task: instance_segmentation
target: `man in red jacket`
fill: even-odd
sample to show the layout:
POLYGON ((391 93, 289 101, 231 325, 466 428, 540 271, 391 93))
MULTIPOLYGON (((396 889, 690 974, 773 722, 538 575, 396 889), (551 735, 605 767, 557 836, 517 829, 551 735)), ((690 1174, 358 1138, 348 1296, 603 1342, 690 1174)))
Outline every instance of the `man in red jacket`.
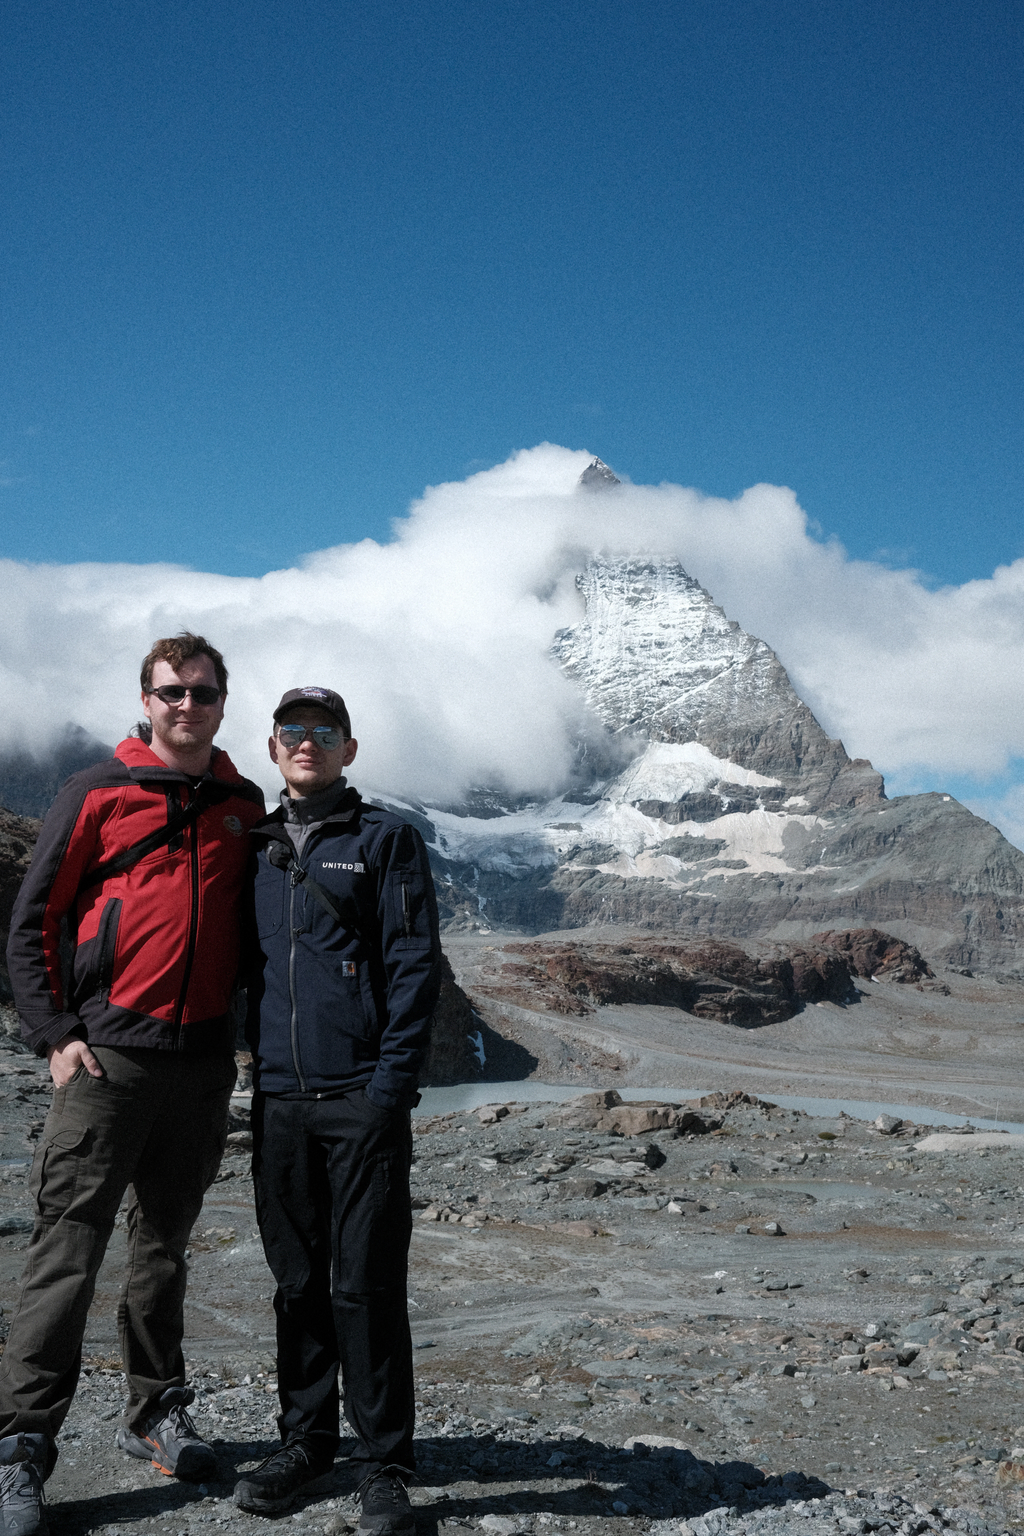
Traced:
POLYGON ((182 1353, 185 1246, 223 1152, 229 1099, 235 1078, 231 1002, 240 960, 240 916, 248 850, 247 831, 263 814, 263 795, 213 744, 228 689, 223 657, 201 637, 188 633, 156 642, 142 665, 142 697, 149 728, 119 744, 114 757, 70 778, 49 812, 13 912, 7 960, 25 1041, 48 1059, 55 1089, 31 1175, 36 1217, 22 1289, 0 1368, 0 1536, 31 1536, 46 1529, 41 1487, 57 1459, 56 1438, 77 1384, 88 1308, 118 1207, 127 1191, 127 1274, 117 1314, 130 1399, 117 1444, 167 1474, 197 1480, 215 1472, 215 1458, 191 1422, 182 1353), (73 951, 73 963, 62 970, 62 930, 73 951))

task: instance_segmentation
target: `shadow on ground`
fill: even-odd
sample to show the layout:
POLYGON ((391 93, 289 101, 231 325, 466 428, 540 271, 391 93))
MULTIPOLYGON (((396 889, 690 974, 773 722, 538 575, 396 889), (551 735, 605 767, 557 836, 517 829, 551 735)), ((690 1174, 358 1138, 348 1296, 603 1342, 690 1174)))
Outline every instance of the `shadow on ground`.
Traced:
POLYGON ((474 1024, 482 1039, 485 1058, 485 1065, 477 1080, 484 1082, 513 1082, 528 1079, 539 1065, 539 1058, 523 1046, 514 1040, 503 1037, 487 1025, 479 1015, 475 1015, 474 1024))
MULTIPOLYGON (((750 1462, 704 1462, 685 1450, 639 1446, 629 1452, 595 1441, 552 1437, 539 1444, 498 1442, 488 1435, 417 1440, 418 1484, 430 1493, 416 1511, 418 1527, 427 1536, 441 1520, 477 1521, 485 1515, 530 1516, 544 1512, 573 1518, 645 1515, 655 1518, 695 1517, 725 1505, 748 1511, 826 1495, 829 1486, 798 1471, 768 1477, 750 1462)), ((150 1486, 50 1506, 50 1524, 55 1536, 79 1536, 107 1524, 128 1525, 183 1515, 206 1497, 219 1500, 230 1497, 237 1477, 275 1449, 272 1442, 214 1441, 222 1473, 216 1482, 198 1486, 162 1479, 150 1486)), ((332 1474, 309 1486, 287 1513, 291 1515, 330 1499, 346 1499, 354 1493, 363 1473, 359 1463, 339 1459, 332 1474)))

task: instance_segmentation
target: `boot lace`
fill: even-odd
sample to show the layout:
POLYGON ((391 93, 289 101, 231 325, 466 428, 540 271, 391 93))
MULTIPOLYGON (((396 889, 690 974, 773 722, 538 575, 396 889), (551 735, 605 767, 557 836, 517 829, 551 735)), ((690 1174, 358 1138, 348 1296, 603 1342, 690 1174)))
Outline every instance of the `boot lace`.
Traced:
POLYGON ((374 1488, 377 1483, 385 1484, 388 1493, 393 1493, 395 1483, 405 1492, 405 1480, 412 1475, 408 1469, 395 1465, 381 1468, 367 1476, 358 1486, 355 1493, 356 1499, 364 1499, 372 1489, 378 1496, 385 1490, 374 1488))
POLYGON ((15 1498, 20 1498, 45 1502, 45 1492, 37 1470, 29 1460, 10 1463, 0 1466, 0 1504, 10 1504, 15 1498))
POLYGON ((201 1439, 195 1424, 184 1402, 171 1405, 167 1415, 175 1435, 180 1441, 191 1440, 197 1441, 201 1439))
POLYGON ((301 1442, 297 1441, 280 1448, 267 1457, 254 1471, 259 1472, 274 1463, 284 1466, 290 1462, 300 1461, 312 1466, 312 1458, 308 1449, 301 1442))

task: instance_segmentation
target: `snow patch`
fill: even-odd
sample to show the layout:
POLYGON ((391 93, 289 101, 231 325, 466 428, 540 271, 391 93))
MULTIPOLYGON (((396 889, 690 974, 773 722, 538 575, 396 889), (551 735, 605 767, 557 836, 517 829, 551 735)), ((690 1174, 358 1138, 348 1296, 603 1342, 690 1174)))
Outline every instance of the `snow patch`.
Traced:
POLYGON ((783 855, 785 831, 795 825, 809 831, 819 824, 819 818, 813 814, 796 816, 759 810, 747 813, 730 813, 709 823, 685 825, 685 830, 694 835, 704 835, 724 840, 727 846, 721 855, 723 859, 745 859, 748 871, 792 873, 792 868, 783 855))
POLYGON ((677 800, 685 794, 704 791, 721 781, 739 785, 759 787, 776 787, 781 782, 717 757, 699 741, 683 743, 652 743, 644 752, 605 792, 609 799, 633 801, 644 800, 677 800))
MULTIPOLYGON (((728 878, 735 874, 793 872, 784 855, 785 833, 796 824, 807 831, 820 823, 818 816, 777 811, 725 812, 713 821, 670 823, 644 815, 633 802, 646 800, 677 801, 686 793, 703 791, 720 782, 771 788, 779 782, 717 757, 698 741, 683 744, 653 743, 607 788, 598 802, 584 805, 561 797, 498 817, 480 818, 431 809, 426 812, 435 829, 433 846, 449 860, 515 878, 565 862, 624 878, 656 878, 689 885, 710 875, 728 878), (692 861, 659 851, 666 841, 687 837, 725 842, 714 859, 692 861), (742 859, 744 868, 733 871, 714 867, 717 862, 742 859), (608 849, 607 858, 595 863, 593 854, 608 849)), ((392 799, 389 804, 401 813, 402 806, 392 799)))

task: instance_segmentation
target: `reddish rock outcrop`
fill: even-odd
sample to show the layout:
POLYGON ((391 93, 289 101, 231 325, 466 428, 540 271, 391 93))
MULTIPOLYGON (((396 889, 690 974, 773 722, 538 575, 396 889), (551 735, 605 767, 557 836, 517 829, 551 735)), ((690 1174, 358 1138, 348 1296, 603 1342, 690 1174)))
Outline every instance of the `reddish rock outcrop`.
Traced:
POLYGON ((849 966, 845 957, 834 949, 824 946, 813 948, 809 945, 794 944, 786 946, 785 953, 775 962, 789 975, 793 992, 801 1003, 815 1003, 829 1001, 842 1004, 855 1000, 856 994, 849 966))
POLYGON ((918 983, 926 979, 934 979, 934 971, 915 947, 875 928, 842 931, 829 930, 812 935, 808 945, 831 951, 843 960, 853 975, 903 983, 918 983))
POLYGON ((589 1013, 598 1007, 617 1004, 645 1004, 679 1008, 698 1016, 744 1027, 757 1027, 790 1018, 806 1003, 831 1002, 842 1005, 856 1001, 855 975, 937 986, 930 967, 915 948, 877 930, 825 931, 805 943, 774 944, 755 956, 733 944, 708 939, 674 944, 647 938, 619 944, 568 943, 529 941, 508 945, 504 953, 519 957, 501 965, 501 982, 476 989, 494 999, 571 1016, 589 1013))
POLYGON ((649 941, 613 946, 564 946, 551 955, 545 966, 546 975, 569 995, 597 1006, 618 1003, 644 1003, 681 1008, 699 1016, 739 1024, 762 1024, 790 1017, 797 1004, 786 978, 771 962, 765 967, 737 946, 711 940, 680 947, 649 941))
POLYGON ((523 959, 502 967, 508 986, 486 988, 490 995, 568 1015, 577 1015, 608 1004, 650 1004, 679 1008, 699 1016, 749 1028, 791 1018, 805 1001, 849 1002, 855 996, 849 968, 842 957, 824 946, 813 950, 795 945, 755 958, 738 946, 712 940, 675 944, 639 939, 633 943, 609 945, 522 943, 507 947, 523 959))

